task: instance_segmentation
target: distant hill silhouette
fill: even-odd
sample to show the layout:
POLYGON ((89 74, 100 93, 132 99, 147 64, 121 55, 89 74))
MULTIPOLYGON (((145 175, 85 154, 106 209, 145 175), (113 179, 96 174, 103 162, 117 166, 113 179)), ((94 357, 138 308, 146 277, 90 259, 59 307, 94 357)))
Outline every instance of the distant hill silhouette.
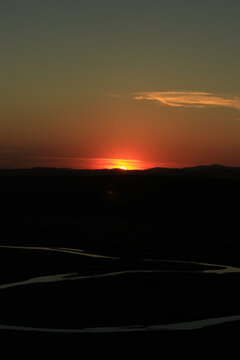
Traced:
POLYGON ((48 246, 75 247, 113 254, 120 252, 126 256, 140 252, 144 255, 148 250, 151 255, 157 252, 175 258, 198 255, 219 257, 223 255, 240 259, 239 226, 240 178, 240 168, 213 165, 209 166, 199 166, 179 169, 161 168, 127 171, 118 169, 86 170, 43 168, 0 170, 0 191, 1 205, 0 228, 0 244, 37 244, 48 246))
POLYGON ((137 174, 142 175, 149 175, 173 177, 196 177, 200 178, 204 177, 211 178, 236 179, 240 179, 240 167, 231 167, 214 164, 212 165, 202 165, 193 167, 179 168, 163 168, 159 167, 142 170, 122 170, 117 168, 115 169, 100 169, 98 170, 61 168, 47 167, 38 167, 26 169, 0 169, 0 176, 69 176, 92 175, 116 175, 121 174, 125 176, 137 174))

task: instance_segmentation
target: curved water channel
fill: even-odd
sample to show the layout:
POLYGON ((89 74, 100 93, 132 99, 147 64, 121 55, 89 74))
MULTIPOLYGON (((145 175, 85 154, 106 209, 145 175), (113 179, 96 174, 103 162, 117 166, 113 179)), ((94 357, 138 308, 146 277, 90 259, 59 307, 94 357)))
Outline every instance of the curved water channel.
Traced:
POLYGON ((5 282, 7 276, 6 269, 1 269, 0 296, 3 300, 0 312, 0 329, 7 330, 56 333, 106 333, 160 331, 186 331, 240 321, 240 309, 237 313, 239 300, 237 296, 237 285, 240 279, 240 268, 231 266, 182 260, 139 259, 135 262, 125 264, 120 258, 86 252, 80 249, 53 247, 13 246, 0 246, 0 258, 7 250, 8 262, 12 261, 10 254, 14 254, 14 261, 23 259, 21 265, 23 274, 14 280, 14 265, 12 265, 12 281, 5 282), (53 263, 56 255, 61 255, 61 261, 68 263, 67 269, 71 269, 71 263, 75 262, 74 271, 58 273, 53 273, 52 266, 47 275, 45 262, 49 260, 54 253, 53 263), (39 271, 37 276, 31 276, 31 271, 28 267, 28 260, 34 254, 38 254, 39 271), (165 313, 170 313, 168 318, 165 313))

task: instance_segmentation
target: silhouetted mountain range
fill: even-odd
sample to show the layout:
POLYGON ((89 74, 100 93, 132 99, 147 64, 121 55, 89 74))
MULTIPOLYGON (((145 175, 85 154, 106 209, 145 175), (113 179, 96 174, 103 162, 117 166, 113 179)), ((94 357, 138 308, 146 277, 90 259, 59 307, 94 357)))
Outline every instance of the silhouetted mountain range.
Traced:
POLYGON ((125 176, 134 174, 147 175, 174 177, 196 177, 200 178, 204 177, 211 178, 236 179, 240 179, 240 167, 231 167, 215 164, 211 165, 202 165, 193 167, 179 168, 163 168, 159 167, 142 170, 133 170, 109 169, 92 170, 86 169, 55 168, 53 167, 38 167, 27 169, 0 169, 0 176, 59 176, 67 176, 74 175, 72 176, 89 175, 119 175, 121 174, 125 176))
POLYGON ((132 254, 148 251, 152 254, 159 252, 167 256, 178 257, 202 253, 204 257, 213 256, 218 259, 221 255, 239 258, 240 249, 239 236, 240 168, 212 165, 178 169, 162 168, 128 171, 118 169, 106 170, 82 170, 47 168, 0 170, 0 191, 1 205, 0 228, 0 244, 36 244, 56 246, 77 247, 101 252, 132 254))

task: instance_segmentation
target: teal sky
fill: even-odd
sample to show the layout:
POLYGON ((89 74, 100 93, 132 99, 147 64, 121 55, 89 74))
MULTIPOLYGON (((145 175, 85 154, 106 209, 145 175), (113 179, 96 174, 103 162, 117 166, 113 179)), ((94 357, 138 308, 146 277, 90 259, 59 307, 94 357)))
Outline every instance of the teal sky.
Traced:
POLYGON ((183 0, 36 0, 2 0, 0 4, 0 42, 1 46, 0 69, 1 74, 0 95, 0 166, 27 166, 38 164, 34 159, 43 156, 91 158, 102 157, 131 157, 166 163, 192 164, 217 162, 228 164, 240 165, 240 121, 240 110, 235 106, 222 105, 201 109, 185 107, 181 109, 171 105, 159 106, 159 100, 147 101, 146 96, 142 101, 134 99, 135 93, 180 92, 203 92, 230 99, 240 97, 240 70, 239 66, 240 50, 239 36, 240 32, 240 2, 236 0, 211 0, 207 1, 183 0), (200 157, 204 147, 209 149, 209 156, 200 157))

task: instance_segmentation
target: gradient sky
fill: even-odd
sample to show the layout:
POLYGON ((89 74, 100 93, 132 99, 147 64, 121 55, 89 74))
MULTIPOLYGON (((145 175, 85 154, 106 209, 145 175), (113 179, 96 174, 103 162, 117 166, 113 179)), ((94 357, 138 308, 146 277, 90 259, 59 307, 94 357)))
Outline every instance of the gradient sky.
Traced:
POLYGON ((0 68, 1 75, 0 92, 0 168, 48 166, 85 168, 125 166, 128 159, 128 168, 142 168, 156 166, 178 167, 216 163, 240 167, 240 41, 239 0, 23 0, 1 0, 0 5, 0 43, 1 47, 0 68))

